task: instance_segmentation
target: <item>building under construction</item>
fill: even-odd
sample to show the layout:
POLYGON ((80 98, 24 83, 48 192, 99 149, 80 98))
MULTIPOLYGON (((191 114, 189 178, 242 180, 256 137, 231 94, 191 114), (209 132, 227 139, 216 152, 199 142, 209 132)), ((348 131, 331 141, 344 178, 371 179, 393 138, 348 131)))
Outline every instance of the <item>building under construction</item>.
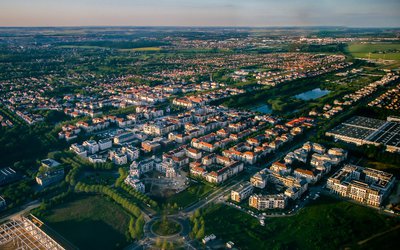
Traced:
POLYGON ((0 225, 0 249, 10 250, 19 249, 28 249, 43 250, 47 249, 56 250, 61 250, 66 249, 53 239, 45 232, 41 228, 44 223, 32 215, 26 217, 22 216, 17 218, 12 219, 0 225))

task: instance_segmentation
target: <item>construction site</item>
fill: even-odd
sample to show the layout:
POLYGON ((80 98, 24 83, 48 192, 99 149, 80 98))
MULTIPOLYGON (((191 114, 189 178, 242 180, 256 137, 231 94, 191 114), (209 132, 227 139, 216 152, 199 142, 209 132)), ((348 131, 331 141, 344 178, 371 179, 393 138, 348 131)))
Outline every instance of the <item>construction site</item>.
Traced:
POLYGON ((73 249, 76 247, 70 246, 68 242, 66 247, 63 246, 51 237, 49 235, 44 228, 46 227, 43 222, 31 214, 26 216, 21 216, 15 217, 7 221, 0 225, 0 249, 7 250, 13 250, 17 249, 26 250, 30 249, 41 250, 56 250, 73 249))

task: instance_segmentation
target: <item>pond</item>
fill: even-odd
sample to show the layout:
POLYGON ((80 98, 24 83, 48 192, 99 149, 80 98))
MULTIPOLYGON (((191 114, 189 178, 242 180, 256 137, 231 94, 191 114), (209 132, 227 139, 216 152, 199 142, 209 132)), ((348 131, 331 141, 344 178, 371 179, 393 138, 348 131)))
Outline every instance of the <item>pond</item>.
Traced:
POLYGON ((311 100, 319 98, 326 95, 330 93, 330 91, 328 90, 323 90, 319 88, 317 88, 306 92, 304 92, 295 96, 295 98, 307 101, 307 100, 311 100))
POLYGON ((263 104, 265 105, 261 105, 251 108, 252 111, 259 112, 266 114, 271 114, 272 112, 272 107, 268 104, 263 104))

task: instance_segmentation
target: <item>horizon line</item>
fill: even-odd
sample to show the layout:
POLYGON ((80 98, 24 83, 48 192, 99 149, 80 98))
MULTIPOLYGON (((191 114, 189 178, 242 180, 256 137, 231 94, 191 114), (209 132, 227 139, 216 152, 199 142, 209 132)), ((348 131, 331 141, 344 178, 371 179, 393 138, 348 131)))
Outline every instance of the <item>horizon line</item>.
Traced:
POLYGON ((0 28, 98 28, 103 27, 116 28, 120 27, 120 28, 124 27, 149 28, 169 28, 167 27, 174 28, 255 28, 259 29, 264 28, 345 28, 368 29, 374 28, 387 29, 400 29, 400 26, 356 26, 334 25, 275 25, 267 26, 269 25, 261 26, 257 25, 253 26, 219 25, 63 25, 29 26, 30 25, 24 26, 4 26, 0 25, 0 28))

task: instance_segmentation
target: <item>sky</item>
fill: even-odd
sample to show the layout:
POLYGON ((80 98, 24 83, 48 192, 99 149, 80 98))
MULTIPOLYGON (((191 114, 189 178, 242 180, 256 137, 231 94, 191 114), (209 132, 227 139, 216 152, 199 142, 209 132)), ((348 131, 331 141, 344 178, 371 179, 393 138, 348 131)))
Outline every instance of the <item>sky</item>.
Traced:
POLYGON ((400 0, 0 0, 0 26, 257 26, 261 27, 268 26, 337 26, 360 27, 400 27, 400 0))

